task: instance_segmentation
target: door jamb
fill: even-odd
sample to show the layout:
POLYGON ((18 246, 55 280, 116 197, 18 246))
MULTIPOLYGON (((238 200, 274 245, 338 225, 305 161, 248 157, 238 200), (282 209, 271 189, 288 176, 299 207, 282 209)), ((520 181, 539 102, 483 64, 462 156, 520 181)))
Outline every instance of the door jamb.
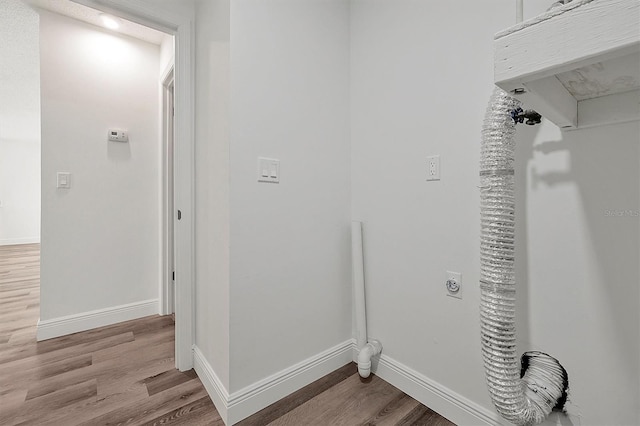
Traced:
POLYGON ((172 237, 175 227, 173 211, 175 204, 170 202, 174 189, 174 183, 170 178, 173 174, 173 161, 175 154, 175 134, 171 135, 173 139, 171 146, 169 142, 170 132, 174 134, 173 112, 167 109, 168 105, 173 106, 173 97, 170 88, 175 84, 173 58, 168 68, 161 77, 162 91, 162 164, 163 171, 162 176, 162 248, 162 264, 161 273, 162 277, 159 302, 160 315, 169 315, 173 313, 175 308, 174 301, 173 273, 175 269, 175 262, 172 267, 171 255, 175 256, 175 245, 172 237))

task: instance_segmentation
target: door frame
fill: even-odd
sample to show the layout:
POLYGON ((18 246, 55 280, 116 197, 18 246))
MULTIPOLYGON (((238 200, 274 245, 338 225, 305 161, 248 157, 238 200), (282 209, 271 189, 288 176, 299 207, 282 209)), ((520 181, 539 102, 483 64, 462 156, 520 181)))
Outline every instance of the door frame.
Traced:
POLYGON ((176 272, 175 279, 175 365, 181 372, 193 368, 194 320, 194 165, 194 65, 193 50, 195 45, 194 38, 194 12, 171 10, 147 0, 71 0, 77 3, 174 35, 175 39, 175 62, 174 75, 175 79, 174 156, 174 223, 176 272), (181 220, 177 220, 178 208, 181 212, 181 220))
POLYGON ((161 75, 162 97, 162 186, 162 217, 162 262, 161 274, 162 278, 160 291, 159 304, 160 315, 169 315, 175 312, 175 301, 173 273, 175 269, 174 223, 173 214, 175 204, 174 195, 174 166, 175 148, 174 121, 173 113, 174 107, 174 60, 172 59, 166 71, 161 75))

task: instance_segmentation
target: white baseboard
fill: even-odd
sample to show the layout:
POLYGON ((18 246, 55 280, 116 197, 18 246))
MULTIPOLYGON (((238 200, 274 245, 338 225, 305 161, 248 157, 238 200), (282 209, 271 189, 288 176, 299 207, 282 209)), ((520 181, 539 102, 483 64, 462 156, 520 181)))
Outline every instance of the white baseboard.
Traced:
POLYGON ((195 369, 208 392, 226 425, 230 426, 244 419, 301 388, 347 364, 352 361, 353 340, 348 340, 325 351, 231 394, 226 390, 197 347, 194 347, 194 363, 195 369))
POLYGON ((232 425, 301 388, 351 362, 352 352, 352 341, 348 340, 310 358, 240 390, 231 394, 229 401, 229 424, 232 425))
POLYGON ((18 238, 4 239, 0 239, 0 246, 9 245, 31 244, 40 243, 40 237, 29 237, 27 238, 18 238))
MULTIPOLYGON (((194 345, 194 368, 226 425, 230 426, 312 382, 356 359, 357 351, 355 340, 351 339, 291 367, 253 384, 230 395, 209 364, 198 347, 194 345)), ((373 363, 373 373, 458 425, 483 425, 500 426, 505 424, 497 413, 487 409, 393 359, 383 354, 378 361, 373 363)))
POLYGON ((228 408, 229 394, 224 385, 218 377, 215 372, 202 353, 198 346, 194 345, 193 348, 193 353, 194 369, 204 386, 222 419, 228 426, 228 408))
POLYGON ((151 315, 158 314, 158 299, 152 299, 143 301, 77 314, 52 319, 43 321, 38 320, 37 331, 37 341, 45 340, 95 328, 114 324, 151 315))
POLYGON ((458 425, 487 425, 498 426, 509 423, 503 422, 498 414, 460 395, 452 390, 393 359, 383 354, 377 363, 374 363, 373 370, 374 374, 386 381, 448 419, 458 425))

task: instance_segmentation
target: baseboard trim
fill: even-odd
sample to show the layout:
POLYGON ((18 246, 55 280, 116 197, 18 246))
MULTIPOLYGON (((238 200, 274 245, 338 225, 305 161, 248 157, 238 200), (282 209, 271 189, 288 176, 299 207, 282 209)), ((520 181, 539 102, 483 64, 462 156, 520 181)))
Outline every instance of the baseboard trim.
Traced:
POLYGON ((292 366, 231 394, 227 391, 198 348, 194 345, 194 367, 226 425, 232 425, 244 419, 277 401, 352 361, 353 340, 348 340, 292 366))
POLYGON ((42 321, 38 320, 36 339, 40 341, 88 330, 121 322, 158 314, 158 299, 152 299, 143 301, 71 315, 42 321))
MULTIPOLYGON (((351 339, 238 391, 230 394, 211 367, 198 347, 194 345, 194 368, 226 425, 230 426, 244 419, 295 391, 341 367, 355 359, 357 352, 355 340, 351 339)), ((373 366, 373 373, 458 425, 483 425, 500 426, 505 424, 497 413, 487 409, 401 363, 383 354, 373 366)))
POLYGON ((462 396, 441 384, 427 377, 405 365, 383 354, 373 369, 374 374, 391 384, 448 419, 458 425, 475 425, 482 424, 494 426, 500 426, 504 424, 499 415, 462 396))
POLYGON ((193 351, 194 369, 201 381, 225 424, 228 424, 228 409, 229 393, 197 345, 193 345, 193 351))
POLYGON ((32 244, 40 243, 40 238, 38 237, 31 237, 27 238, 22 238, 4 239, 0 239, 0 246, 11 245, 32 244))
POLYGON ((231 394, 229 402, 229 420, 231 425, 251 415, 320 378, 351 362, 352 350, 352 341, 348 340, 277 373, 240 390, 231 394))

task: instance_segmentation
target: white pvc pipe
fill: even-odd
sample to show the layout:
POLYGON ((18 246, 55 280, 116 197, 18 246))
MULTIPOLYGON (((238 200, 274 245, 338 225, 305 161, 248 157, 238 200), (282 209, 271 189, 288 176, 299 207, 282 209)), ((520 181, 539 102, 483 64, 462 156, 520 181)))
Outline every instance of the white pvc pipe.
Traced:
POLYGON ((357 358, 358 372, 361 377, 365 378, 369 377, 371 370, 371 358, 381 353, 382 348, 382 344, 377 340, 373 340, 367 343, 360 351, 357 358))
POLYGON ((371 358, 381 353, 382 345, 378 340, 367 341, 366 309, 365 304, 364 265, 363 249, 362 228, 362 222, 352 221, 352 273, 353 293, 355 309, 356 333, 357 346, 359 350, 357 360, 359 375, 364 378, 370 377, 371 369, 371 358))
POLYGON ((351 227, 352 233, 352 273, 353 293, 355 309, 356 335, 357 347, 359 351, 366 345, 367 341, 366 311, 365 304, 364 273, 363 245, 362 244, 362 227, 361 222, 352 221, 351 227))
POLYGON ((516 0, 516 23, 521 23, 523 20, 523 0, 516 0))

